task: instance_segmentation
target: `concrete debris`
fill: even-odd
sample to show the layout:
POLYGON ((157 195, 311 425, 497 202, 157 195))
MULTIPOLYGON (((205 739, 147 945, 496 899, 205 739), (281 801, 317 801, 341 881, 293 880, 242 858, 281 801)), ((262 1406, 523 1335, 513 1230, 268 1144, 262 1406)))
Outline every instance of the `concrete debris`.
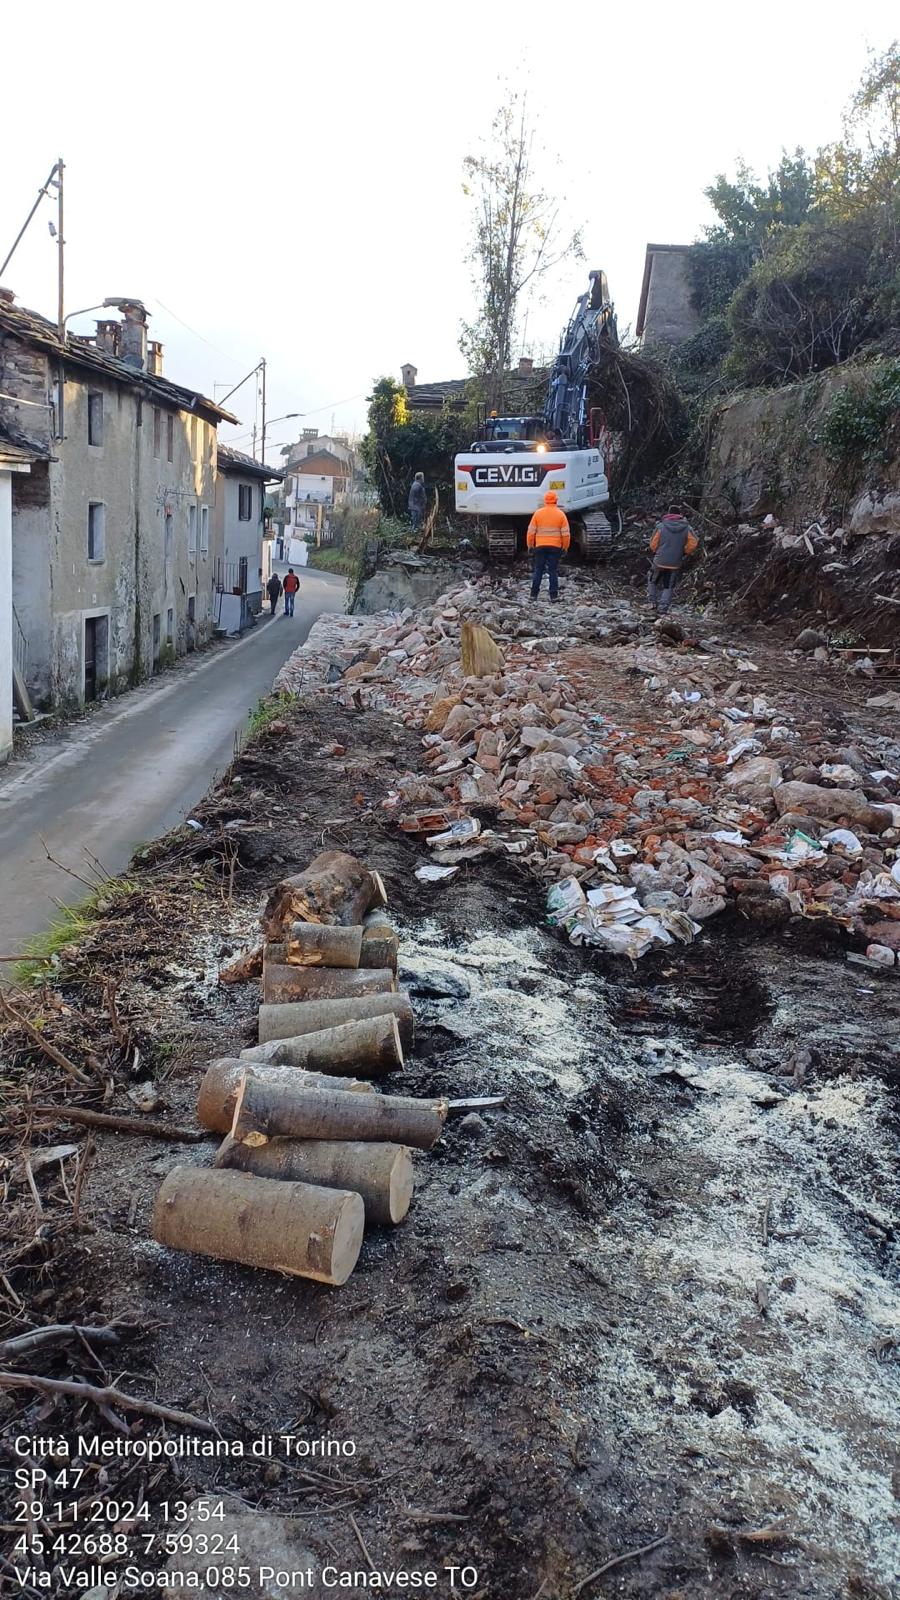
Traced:
MULTIPOLYGON (((552 611, 530 607, 524 581, 469 578, 420 610, 363 617, 324 616, 280 673, 275 688, 296 691, 317 688, 341 704, 396 715, 422 736, 420 771, 402 772, 384 805, 402 827, 433 849, 436 866, 416 869, 421 880, 452 874, 460 864, 507 852, 516 855, 546 888, 548 918, 574 941, 638 959, 648 951, 693 938, 729 908, 766 927, 794 917, 816 918, 852 935, 861 947, 892 944, 871 934, 870 925, 900 919, 900 870, 892 874, 900 832, 900 786, 883 739, 868 749, 840 747, 795 715, 787 692, 773 705, 751 682, 759 667, 742 650, 716 639, 688 638, 684 628, 651 631, 630 600, 608 597, 587 605, 583 589, 571 582, 552 611), (653 712, 641 720, 614 716, 602 683, 612 673, 635 682, 653 712), (462 643, 474 624, 487 631, 496 670, 464 672, 462 643)), ((799 649, 820 648, 820 636, 808 630, 795 641, 799 649)), ((891 707, 900 697, 886 693, 867 704, 891 707)))

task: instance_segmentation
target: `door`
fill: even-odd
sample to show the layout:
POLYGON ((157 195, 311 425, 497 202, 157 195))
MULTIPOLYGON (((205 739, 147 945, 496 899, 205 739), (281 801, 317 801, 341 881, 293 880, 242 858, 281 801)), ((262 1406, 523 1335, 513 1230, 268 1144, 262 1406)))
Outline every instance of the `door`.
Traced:
POLYGON ((84 695, 85 701, 94 701, 97 697, 98 625, 100 619, 94 618, 85 619, 84 652, 84 695))

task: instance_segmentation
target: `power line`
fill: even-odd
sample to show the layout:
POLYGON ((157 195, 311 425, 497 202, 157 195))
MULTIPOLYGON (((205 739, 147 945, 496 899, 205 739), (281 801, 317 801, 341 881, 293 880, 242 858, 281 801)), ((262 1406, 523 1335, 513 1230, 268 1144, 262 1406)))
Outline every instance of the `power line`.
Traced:
POLYGON ((195 337, 216 353, 220 355, 234 365, 242 365, 238 359, 225 352, 206 338, 181 318, 163 302, 157 297, 153 297, 158 306, 195 337))

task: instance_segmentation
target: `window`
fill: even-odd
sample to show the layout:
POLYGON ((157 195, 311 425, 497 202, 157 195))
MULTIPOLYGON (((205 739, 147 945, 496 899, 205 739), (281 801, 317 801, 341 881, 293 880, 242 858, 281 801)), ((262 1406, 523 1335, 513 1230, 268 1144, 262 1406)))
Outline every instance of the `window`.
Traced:
POLYGON ((171 463, 174 459, 174 414, 168 413, 166 420, 167 444, 167 460, 171 463))
POLYGON ((207 559, 209 552, 209 507, 205 505, 201 507, 200 518, 200 551, 202 558, 207 559))
POLYGON ((93 446, 100 446, 103 442, 103 392, 88 392, 88 443, 93 446))
POLYGON ((171 511, 166 510, 165 515, 165 560, 167 564, 171 564, 173 553, 173 516, 171 511))
POLYGON ((197 543, 197 507, 195 503, 191 503, 188 508, 188 555, 191 560, 196 559, 197 543))
POLYGON ((168 608, 166 616, 166 636, 167 644, 171 645, 174 640, 174 608, 168 608))
POLYGON ((102 562, 105 558, 105 506, 101 503, 90 502, 88 508, 87 548, 88 560, 92 562, 102 562))
POLYGON ((252 500, 253 492, 252 485, 240 484, 238 492, 239 496, 238 509, 239 520, 246 521, 252 520, 252 500))
POLYGON ((161 451, 161 432, 162 416, 159 408, 154 408, 153 415, 153 453, 154 457, 159 458, 161 451))

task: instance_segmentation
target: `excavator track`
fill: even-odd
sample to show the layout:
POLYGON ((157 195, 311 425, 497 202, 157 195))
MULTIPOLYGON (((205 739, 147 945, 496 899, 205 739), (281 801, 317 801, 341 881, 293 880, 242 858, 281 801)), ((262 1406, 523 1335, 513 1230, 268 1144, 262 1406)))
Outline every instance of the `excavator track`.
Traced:
POLYGON ((592 562, 604 559, 608 553, 613 542, 614 532, 613 525, 603 510, 592 510, 578 518, 575 529, 575 543, 579 553, 586 562, 592 562))
POLYGON ((488 525, 487 534, 488 553, 492 560, 506 560, 513 561, 516 555, 517 539, 515 525, 505 520, 488 525))

